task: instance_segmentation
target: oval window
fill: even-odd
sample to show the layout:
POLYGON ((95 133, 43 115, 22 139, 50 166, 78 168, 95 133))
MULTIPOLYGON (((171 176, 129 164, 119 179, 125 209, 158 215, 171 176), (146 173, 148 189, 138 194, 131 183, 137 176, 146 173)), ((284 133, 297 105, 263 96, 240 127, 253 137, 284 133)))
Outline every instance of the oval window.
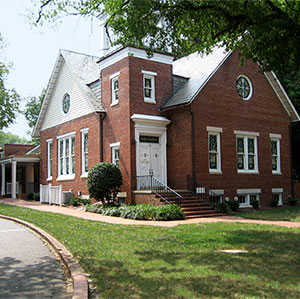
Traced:
POLYGON ((69 94, 65 94, 63 98, 62 105, 63 111, 66 115, 68 113, 70 106, 70 96, 69 94))
POLYGON ((237 78, 236 83, 236 88, 239 95, 243 100, 249 100, 252 96, 253 91, 252 86, 250 79, 243 75, 241 75, 237 78))

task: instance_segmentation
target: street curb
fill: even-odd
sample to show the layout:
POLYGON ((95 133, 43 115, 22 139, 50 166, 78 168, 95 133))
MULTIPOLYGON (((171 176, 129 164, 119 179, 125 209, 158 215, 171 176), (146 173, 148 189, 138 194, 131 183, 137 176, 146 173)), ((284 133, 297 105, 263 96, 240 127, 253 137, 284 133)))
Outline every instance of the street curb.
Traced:
POLYGON ((51 245, 56 252, 60 257, 62 261, 69 271, 72 278, 73 284, 73 294, 72 299, 88 299, 88 283, 85 275, 82 268, 80 266, 69 251, 58 241, 48 233, 40 228, 39 228, 32 224, 22 220, 11 217, 0 215, 0 218, 13 221, 23 225, 34 231, 38 234, 51 245))

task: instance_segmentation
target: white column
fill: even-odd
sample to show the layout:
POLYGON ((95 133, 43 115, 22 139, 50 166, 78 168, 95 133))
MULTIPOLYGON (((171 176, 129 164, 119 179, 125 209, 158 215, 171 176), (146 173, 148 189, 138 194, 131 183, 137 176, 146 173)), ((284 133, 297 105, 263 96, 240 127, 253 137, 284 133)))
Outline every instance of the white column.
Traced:
POLYGON ((1 184, 1 195, 5 195, 5 164, 0 165, 2 166, 2 176, 1 181, 2 179, 1 184))
POLYGON ((12 166, 11 164, 12 168, 12 192, 11 196, 13 200, 14 199, 16 198, 16 175, 17 163, 16 161, 12 161, 12 166))

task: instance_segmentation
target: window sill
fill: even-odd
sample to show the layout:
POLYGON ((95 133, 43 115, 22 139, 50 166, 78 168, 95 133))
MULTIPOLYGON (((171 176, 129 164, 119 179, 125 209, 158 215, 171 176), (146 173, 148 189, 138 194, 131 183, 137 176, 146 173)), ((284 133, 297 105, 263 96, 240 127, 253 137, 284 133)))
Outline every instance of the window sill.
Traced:
POLYGON ((282 173, 280 172, 276 172, 272 171, 272 174, 275 175, 282 175, 282 173))
POLYGON ((74 180, 75 178, 75 174, 71 175, 65 175, 57 177, 56 181, 65 181, 74 180))
POLYGON ((49 177, 45 180, 48 181, 52 181, 52 175, 51 177, 49 177))
POLYGON ((245 205, 240 204, 239 207, 240 208, 251 208, 253 207, 249 204, 243 204, 245 205))
POLYGON ((116 102, 113 102, 109 105, 112 107, 118 105, 119 101, 114 101, 116 102))
POLYGON ((81 175, 80 178, 87 178, 88 177, 88 173, 85 173, 81 175))
POLYGON ((222 171, 216 170, 209 170, 209 173, 212 174, 223 174, 222 171))
POLYGON ((238 170, 238 172, 237 170, 238 174, 250 174, 251 175, 252 174, 257 175, 260 173, 257 171, 248 171, 238 170))
POLYGON ((156 103, 155 99, 145 98, 144 97, 144 102, 147 103, 156 104, 156 103))

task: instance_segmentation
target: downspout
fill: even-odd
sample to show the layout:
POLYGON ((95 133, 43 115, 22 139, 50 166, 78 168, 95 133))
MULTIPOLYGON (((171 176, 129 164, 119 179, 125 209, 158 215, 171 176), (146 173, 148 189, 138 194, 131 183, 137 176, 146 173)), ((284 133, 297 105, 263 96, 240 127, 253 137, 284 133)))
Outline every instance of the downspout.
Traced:
POLYGON ((290 123, 289 126, 289 137, 290 153, 290 164, 291 180, 291 196, 294 197, 294 188, 293 171, 293 152, 292 135, 292 125, 294 124, 290 123))
POLYGON ((106 115, 106 113, 101 113, 99 114, 100 124, 100 162, 103 162, 104 161, 103 140, 104 139, 103 136, 103 121, 106 115))

